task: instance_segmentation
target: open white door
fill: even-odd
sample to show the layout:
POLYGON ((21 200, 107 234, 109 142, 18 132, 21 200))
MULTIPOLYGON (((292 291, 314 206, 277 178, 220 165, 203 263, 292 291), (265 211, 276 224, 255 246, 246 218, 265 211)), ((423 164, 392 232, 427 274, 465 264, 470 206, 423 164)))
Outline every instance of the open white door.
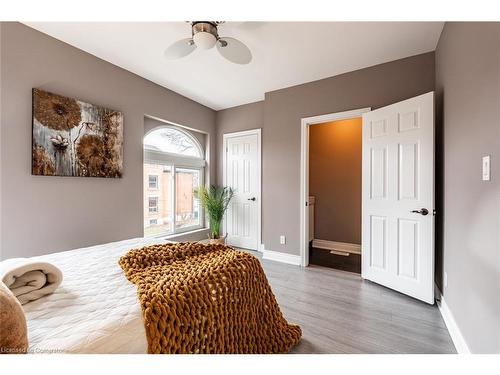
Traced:
POLYGON ((254 250, 258 250, 260 242, 261 180, 261 136, 260 129, 234 133, 224 134, 224 170, 223 175, 224 185, 234 189, 234 196, 228 207, 225 219, 225 228, 227 235, 227 243, 233 246, 254 250))
POLYGON ((362 209, 362 277, 431 304, 434 303, 434 100, 434 92, 422 95, 363 114, 362 209))

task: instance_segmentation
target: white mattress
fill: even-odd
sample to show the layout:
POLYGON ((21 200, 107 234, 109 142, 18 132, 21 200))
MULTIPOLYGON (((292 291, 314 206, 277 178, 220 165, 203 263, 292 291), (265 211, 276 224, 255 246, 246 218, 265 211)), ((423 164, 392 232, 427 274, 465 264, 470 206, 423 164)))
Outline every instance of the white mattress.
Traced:
POLYGON ((118 264, 119 257, 131 249, 157 243, 165 243, 169 241, 139 238, 36 257, 34 259, 50 262, 60 268, 63 274, 63 282, 55 293, 23 305, 28 323, 28 332, 30 348, 33 353, 59 352, 72 353, 147 353, 147 342, 135 285, 127 280, 118 264))

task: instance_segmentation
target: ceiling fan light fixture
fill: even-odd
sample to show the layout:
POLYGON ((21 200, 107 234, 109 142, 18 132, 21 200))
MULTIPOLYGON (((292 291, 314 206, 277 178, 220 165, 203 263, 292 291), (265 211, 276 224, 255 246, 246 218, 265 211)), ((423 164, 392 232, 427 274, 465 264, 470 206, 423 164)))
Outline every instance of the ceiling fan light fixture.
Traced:
POLYGON ((247 64, 251 62, 252 58, 252 54, 249 48, 243 43, 237 39, 230 37, 219 37, 218 31, 218 27, 224 21, 191 21, 191 38, 182 39, 175 42, 168 47, 165 52, 165 57, 172 59, 177 59, 188 55, 198 48, 205 50, 212 49, 215 45, 220 55, 229 61, 236 64, 247 64))
POLYGON ((192 23, 192 35, 195 45, 199 48, 207 50, 213 48, 219 38, 217 30, 217 23, 213 22, 205 21, 196 21, 192 23))
POLYGON ((203 31, 201 32, 197 32, 193 37, 194 42, 198 48, 205 49, 209 49, 213 48, 217 41, 217 39, 212 33, 203 31))

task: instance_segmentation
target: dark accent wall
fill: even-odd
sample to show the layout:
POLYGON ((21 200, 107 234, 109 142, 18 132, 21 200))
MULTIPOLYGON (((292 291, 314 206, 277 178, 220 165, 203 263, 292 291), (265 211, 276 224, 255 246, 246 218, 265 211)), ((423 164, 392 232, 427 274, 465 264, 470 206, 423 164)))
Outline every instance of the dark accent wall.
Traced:
MULTIPOLYGON (((377 108, 434 90, 434 51, 419 55, 363 69, 301 85, 266 93, 264 102, 260 102, 228 109, 217 113, 217 145, 221 150, 223 133, 262 127, 263 147, 262 206, 262 236, 265 249, 299 255, 300 221, 300 118, 367 107, 377 108), (285 245, 280 245, 279 235, 285 235, 287 240, 285 245)), ((222 182, 222 168, 218 168, 218 180, 222 182)))
POLYGON ((500 23, 446 23, 436 51, 437 145, 437 183, 438 209, 436 279, 442 289, 444 298, 453 316, 472 353, 500 353, 500 37, 500 23), (491 155, 491 182, 481 181, 481 160, 483 155, 491 155), (442 277, 447 274, 448 284, 445 288, 442 277))
POLYGON ((361 244, 361 208, 362 136, 362 118, 357 118, 310 126, 309 133, 309 195, 315 196, 315 231, 314 235, 315 239, 361 244))
MULTIPOLYGON (((141 236, 143 232, 142 166, 143 152, 144 116, 148 115, 204 131, 210 135, 211 160, 215 160, 215 111, 105 61, 19 23, 1 22, 0 26, 1 44, 1 70, 0 95, 1 99, 0 134, 1 227, 0 234, 1 258, 32 256, 141 236), (102 106, 119 110, 124 113, 124 162, 123 179, 113 179, 31 176, 31 90, 34 86, 42 89, 102 106)), ((209 166, 212 178, 215 178, 215 162, 209 166)))

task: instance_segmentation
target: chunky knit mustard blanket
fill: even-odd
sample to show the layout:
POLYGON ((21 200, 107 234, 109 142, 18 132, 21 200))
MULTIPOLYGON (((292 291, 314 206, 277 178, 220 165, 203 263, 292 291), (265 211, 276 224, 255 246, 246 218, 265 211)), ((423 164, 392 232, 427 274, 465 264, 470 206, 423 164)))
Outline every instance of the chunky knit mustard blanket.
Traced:
POLYGON ((222 245, 207 245, 195 243, 178 243, 157 245, 132 250, 119 259, 119 263, 129 281, 136 285, 143 315, 148 344, 148 353, 287 353, 300 339, 302 330, 296 325, 288 324, 281 312, 258 259, 250 254, 222 245))

